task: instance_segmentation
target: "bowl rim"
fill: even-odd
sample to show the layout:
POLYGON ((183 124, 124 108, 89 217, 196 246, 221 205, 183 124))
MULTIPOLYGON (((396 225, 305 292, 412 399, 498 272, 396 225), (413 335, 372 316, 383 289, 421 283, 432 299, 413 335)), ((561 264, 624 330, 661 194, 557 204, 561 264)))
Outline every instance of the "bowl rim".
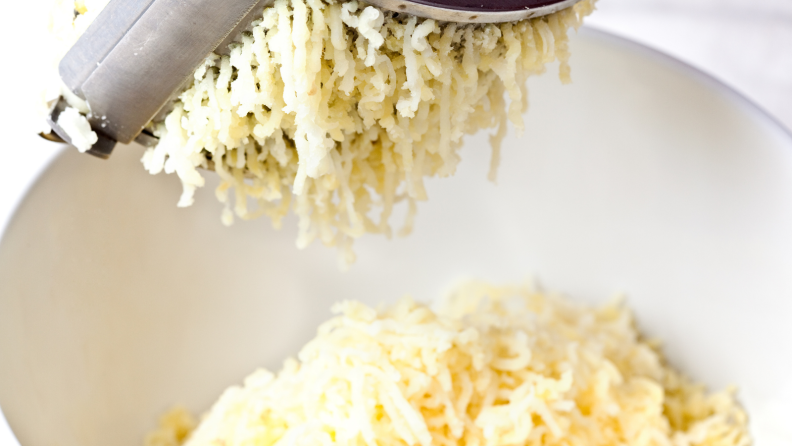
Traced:
MULTIPOLYGON (((589 34, 598 38, 633 51, 643 52, 667 65, 674 67, 712 87, 719 92, 732 99, 741 106, 760 116, 774 127, 781 131, 786 137, 792 140, 792 129, 783 123, 780 118, 772 113, 765 107, 752 99, 748 95, 715 74, 690 62, 681 59, 647 42, 635 40, 620 33, 605 29, 597 25, 585 23, 577 33, 589 34)), ((570 63, 574 63, 574 53, 570 63)))

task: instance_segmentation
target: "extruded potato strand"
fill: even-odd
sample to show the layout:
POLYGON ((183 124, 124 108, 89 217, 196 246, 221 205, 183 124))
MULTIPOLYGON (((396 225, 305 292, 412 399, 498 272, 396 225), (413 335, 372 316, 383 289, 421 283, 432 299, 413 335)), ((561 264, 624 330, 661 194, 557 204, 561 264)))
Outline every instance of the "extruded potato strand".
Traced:
MULTIPOLYGON (((262 369, 249 376, 242 385, 227 389, 193 433, 186 438, 186 446, 297 445, 363 445, 596 446, 629 445, 660 446, 750 446, 746 414, 736 401, 733 388, 712 394, 668 366, 654 343, 647 342, 636 329, 632 314, 618 300, 594 309, 523 287, 498 287, 476 282, 459 287, 436 311, 407 298, 379 312, 358 302, 343 301, 332 308, 339 315, 319 327, 317 337, 304 346, 297 358, 288 360, 277 375, 262 369)), ((183 409, 171 414, 150 438, 147 446, 163 445, 152 440, 175 437, 187 426, 183 409)))

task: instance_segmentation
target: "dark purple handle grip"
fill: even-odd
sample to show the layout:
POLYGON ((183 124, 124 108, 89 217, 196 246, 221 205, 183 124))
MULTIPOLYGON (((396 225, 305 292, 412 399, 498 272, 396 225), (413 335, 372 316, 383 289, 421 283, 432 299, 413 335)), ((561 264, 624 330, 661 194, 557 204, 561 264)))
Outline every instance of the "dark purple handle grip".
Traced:
POLYGON ((480 12, 497 11, 517 11, 537 8, 552 5, 557 3, 561 3, 561 0, 409 0, 413 3, 434 7, 459 10, 480 12))

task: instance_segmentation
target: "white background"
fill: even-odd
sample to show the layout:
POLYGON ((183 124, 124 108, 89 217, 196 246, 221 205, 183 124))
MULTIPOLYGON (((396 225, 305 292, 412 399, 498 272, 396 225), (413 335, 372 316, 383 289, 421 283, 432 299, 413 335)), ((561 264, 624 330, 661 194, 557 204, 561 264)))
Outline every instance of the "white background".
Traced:
MULTIPOLYGON (((762 106, 792 130, 792 19, 792 0, 600 0, 597 13, 589 19, 589 25, 631 38, 667 52, 718 77, 762 106)), ((0 166, 0 230, 2 229, 25 189, 56 151, 5 145, 0 166)), ((30 24, 19 18, 45 13, 39 6, 47 2, 43 1, 16 2, 8 7, 0 22, 0 31, 7 50, 6 65, 0 75, 3 87, 9 90, 11 100, 18 98, 18 77, 25 72, 8 65, 22 57, 24 49, 19 37, 30 29, 30 24)), ((25 114, 6 105, 0 111, 0 137, 29 130, 25 114)), ((18 445, 0 418, 0 445, 18 445)), ((10 103, 8 95, 3 102, 10 103)))
POLYGON ((792 128, 792 18, 792 1, 788 0, 599 0, 597 12, 589 19, 589 24, 629 37, 662 50, 709 72, 737 89, 779 118, 788 128, 792 128))

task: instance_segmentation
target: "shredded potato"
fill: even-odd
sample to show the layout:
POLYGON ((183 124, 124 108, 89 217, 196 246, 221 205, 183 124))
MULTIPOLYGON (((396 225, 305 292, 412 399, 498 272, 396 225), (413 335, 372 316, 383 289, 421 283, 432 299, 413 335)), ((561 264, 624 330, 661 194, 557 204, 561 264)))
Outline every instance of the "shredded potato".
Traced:
POLYGON ((304 247, 317 238, 327 245, 340 247, 342 267, 353 262, 352 240, 366 233, 393 234, 389 222, 395 203, 407 200, 409 211, 403 234, 409 233, 416 200, 426 200, 424 177, 452 175, 456 168, 463 135, 484 128, 499 128, 493 142, 492 179, 497 166, 499 140, 504 136, 507 120, 522 131, 522 112, 527 108, 526 77, 543 72, 547 63, 560 60, 562 80, 569 81, 567 29, 577 26, 594 5, 591 0, 547 17, 497 25, 470 25, 437 22, 388 12, 355 1, 309 0, 277 0, 227 57, 211 56, 195 74, 194 82, 156 131, 162 142, 145 154, 143 161, 150 173, 177 172, 185 188, 179 206, 192 205, 194 191, 205 182, 197 167, 212 167, 223 179, 216 196, 227 205, 222 220, 230 225, 236 215, 246 220, 267 213, 277 227, 291 207, 299 218, 298 247, 304 247))
POLYGON ((182 444, 188 436, 195 428, 197 424, 195 419, 189 411, 183 407, 177 406, 172 409, 162 416, 159 421, 160 426, 155 430, 149 433, 145 440, 146 446, 178 446, 182 444))
MULTIPOLYGON (((549 16, 512 23, 479 25, 440 22, 385 11, 358 1, 312 0, 277 0, 234 45, 230 56, 211 55, 194 74, 194 80, 162 122, 151 123, 161 142, 144 153, 142 161, 149 173, 177 173, 185 189, 177 205, 191 206, 196 189, 206 184, 199 167, 214 169, 222 180, 215 194, 225 205, 221 220, 230 226, 235 215, 246 220, 267 214, 277 228, 290 209, 299 217, 298 247, 305 247, 318 238, 326 245, 339 247, 341 267, 354 263, 352 241, 366 233, 394 234, 390 222, 396 203, 406 202, 408 213, 400 234, 409 234, 418 201, 427 199, 424 178, 451 176, 456 170, 463 135, 493 128, 490 178, 494 181, 499 159, 499 146, 510 121, 519 133, 523 130, 522 114, 527 108, 526 78, 544 72, 546 64, 559 60, 561 81, 570 81, 567 32, 592 11, 596 0, 586 0, 549 16)), ((50 29, 59 44, 54 46, 60 58, 109 0, 57 0, 50 29)), ((71 106, 87 114, 88 106, 62 86, 56 92, 65 96, 71 106)))
POLYGON ((59 115, 57 123, 69 137, 73 146, 81 152, 87 152, 98 140, 98 135, 93 131, 87 118, 76 109, 72 107, 68 107, 59 115))
POLYGON ((186 446, 289 445, 481 445, 539 445, 750 446, 746 414, 736 401, 733 389, 711 394, 666 365, 655 344, 642 340, 631 314, 619 301, 595 309, 522 288, 500 288, 473 282, 462 287, 434 311, 407 298, 380 312, 356 302, 341 302, 333 308, 339 315, 319 327, 317 336, 300 351, 298 359, 289 359, 277 375, 261 369, 247 378, 242 386, 229 387, 186 441, 186 446))

